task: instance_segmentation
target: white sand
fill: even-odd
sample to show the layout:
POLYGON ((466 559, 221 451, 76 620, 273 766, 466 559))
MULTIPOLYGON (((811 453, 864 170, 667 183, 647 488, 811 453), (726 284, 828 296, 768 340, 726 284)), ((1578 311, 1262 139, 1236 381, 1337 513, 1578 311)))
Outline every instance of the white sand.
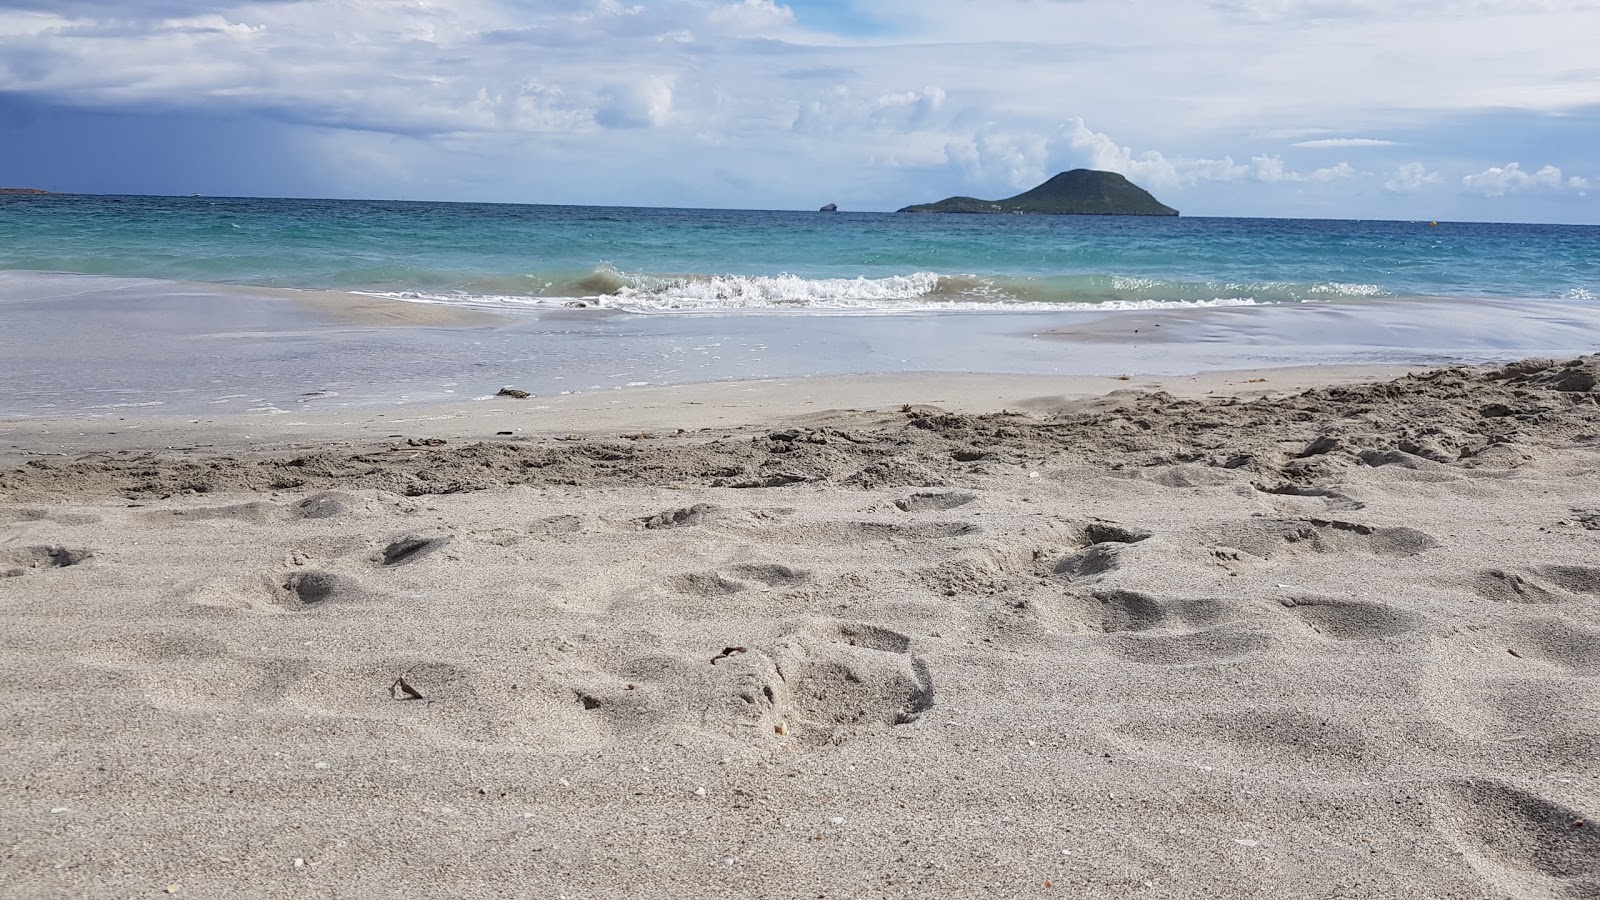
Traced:
POLYGON ((1600 897, 1600 399, 1592 359, 1296 393, 1289 373, 1213 377, 1173 394, 1084 395, 1142 383, 959 379, 765 383, 434 410, 255 420, 84 420, 0 424, 0 546, 0 775, 4 896, 653 897, 1600 897), (1218 398, 1227 391, 1273 393, 1249 403, 1218 398))

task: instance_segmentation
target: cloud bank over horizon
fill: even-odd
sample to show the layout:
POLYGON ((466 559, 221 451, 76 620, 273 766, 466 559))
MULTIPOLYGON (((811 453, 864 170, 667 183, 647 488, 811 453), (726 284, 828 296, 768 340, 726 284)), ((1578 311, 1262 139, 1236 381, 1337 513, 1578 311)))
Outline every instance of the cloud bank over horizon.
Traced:
POLYGON ((1260 215, 1600 222, 1600 81, 1587 61, 1600 6, 1585 0, 1485 0, 1464 4, 1227 0, 1163 9, 1160 16, 1114 1, 917 0, 451 0, 0 0, 0 183, 94 192, 248 194, 672 206, 887 209, 957 194, 1003 198, 1075 166, 1119 171, 1188 215, 1260 215))

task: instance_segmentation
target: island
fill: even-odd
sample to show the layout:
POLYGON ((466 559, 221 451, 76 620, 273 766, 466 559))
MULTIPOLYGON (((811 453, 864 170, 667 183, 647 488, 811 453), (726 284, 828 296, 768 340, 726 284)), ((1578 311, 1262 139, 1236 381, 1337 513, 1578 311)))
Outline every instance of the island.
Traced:
POLYGON ((0 188, 0 195, 44 195, 52 193, 43 189, 31 188, 0 188))
POLYGON ((1027 214, 1062 215, 1178 216, 1178 211, 1159 202, 1149 193, 1116 173, 1083 169, 1075 169, 1058 174, 1039 186, 1008 199, 991 201, 959 196, 933 203, 908 206, 898 211, 905 213, 1027 214))

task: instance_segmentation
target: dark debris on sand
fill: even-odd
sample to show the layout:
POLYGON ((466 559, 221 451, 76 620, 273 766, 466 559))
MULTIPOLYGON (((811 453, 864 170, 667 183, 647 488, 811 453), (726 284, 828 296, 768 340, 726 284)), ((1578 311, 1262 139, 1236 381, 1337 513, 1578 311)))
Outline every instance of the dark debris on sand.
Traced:
POLYGON ((966 416, 917 407, 890 424, 857 429, 791 428, 759 434, 683 435, 652 441, 564 441, 554 438, 441 447, 425 454, 395 453, 389 445, 292 454, 263 452, 214 455, 172 451, 129 457, 87 456, 71 461, 35 460, 0 473, 0 492, 12 499, 113 493, 135 499, 214 492, 342 488, 379 489, 412 496, 473 491, 509 485, 618 485, 675 483, 706 486, 757 486, 830 482, 858 488, 959 486, 972 474, 998 465, 1037 468, 1046 465, 1125 470, 1180 464, 1238 469, 1284 484, 1306 483, 1335 475, 1340 468, 1388 464, 1515 468, 1529 449, 1600 445, 1600 355, 1564 361, 1534 359, 1503 366, 1440 369, 1375 384, 1321 388, 1258 399, 1180 399, 1164 392, 1120 393, 1093 410, 1040 417, 1008 413, 966 416))

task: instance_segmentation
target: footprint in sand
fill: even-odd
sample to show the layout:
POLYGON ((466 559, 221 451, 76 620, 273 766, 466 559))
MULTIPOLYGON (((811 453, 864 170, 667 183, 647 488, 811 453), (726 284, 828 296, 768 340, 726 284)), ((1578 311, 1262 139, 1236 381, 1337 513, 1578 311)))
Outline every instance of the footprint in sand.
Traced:
POLYGON ((1474 591, 1487 599, 1505 603, 1546 604, 1566 602, 1579 599, 1578 595, 1600 595, 1600 568, 1576 566, 1542 566, 1526 572, 1513 570, 1491 569, 1480 572, 1470 582, 1474 591))
POLYGON ((749 590, 798 587, 813 581, 813 575, 810 571, 774 563, 751 563, 735 565, 721 571, 685 573, 669 577, 665 583, 677 593, 701 597, 723 596, 749 590))
POLYGON ((748 670, 761 673, 759 690, 744 690, 747 702, 761 710, 763 720, 772 734, 815 745, 838 744, 914 722, 935 704, 932 670, 923 658, 912 653, 909 636, 878 626, 857 623, 821 622, 785 636, 746 663, 744 653, 732 659, 748 670))
POLYGON ((715 572, 695 572, 672 576, 666 580, 667 586, 676 592, 684 595, 707 598, 725 596, 751 589, 751 585, 715 572))
POLYGON ((1281 605, 1287 608, 1303 623, 1316 633, 1337 641, 1356 641, 1389 638, 1415 631, 1424 621, 1423 617, 1382 603, 1311 596, 1298 596, 1281 600, 1281 605))
POLYGON ((77 513, 66 511, 50 511, 33 508, 0 508, 0 524, 44 522, 48 521, 67 526, 77 526, 97 524, 103 520, 99 515, 86 513, 77 513))
POLYGON ((702 527, 718 527, 724 530, 747 528, 762 528, 766 522, 783 519, 794 514, 794 508, 778 507, 727 507, 709 503, 697 503, 690 506, 665 511, 626 522, 625 528, 642 528, 650 530, 702 527))
POLYGON ((1114 649, 1123 658, 1148 665, 1171 666, 1213 665, 1236 662, 1272 647, 1272 640, 1267 634, 1235 624, 1227 624, 1208 629, 1176 634, 1124 637, 1114 649))
POLYGON ((1600 567, 1550 565, 1538 567, 1534 570, 1538 575, 1546 579, 1561 589, 1574 594, 1600 595, 1600 567))
POLYGON ((1339 520, 1309 518, 1250 521, 1223 528, 1214 536, 1216 543, 1239 549, 1257 557, 1266 558, 1304 553, 1368 553, 1381 556, 1408 557, 1438 546, 1438 542, 1430 535, 1419 530, 1405 527, 1379 527, 1339 520))
MULTIPOLYGON (((1207 627, 1221 623, 1228 619, 1229 605, 1222 601, 1202 599, 1162 600, 1146 593, 1128 590, 1099 590, 1090 595, 1090 600, 1098 606, 1098 630, 1108 633, 1135 631, 1146 631, 1170 625, 1207 627)), ((1088 612, 1092 617, 1096 609, 1092 605, 1088 612)))
POLYGON ((0 550, 0 577, 18 577, 33 571, 65 568, 79 565, 93 558, 93 551, 57 546, 30 546, 20 548, 0 550))
POLYGON ((248 503, 211 507, 189 507, 151 510, 142 515, 153 521, 182 522, 205 521, 234 521, 255 524, 265 524, 275 521, 281 516, 282 510, 277 504, 265 501, 253 501, 248 503))
POLYGON ((1530 662, 1542 662, 1581 676, 1600 676, 1600 630, 1559 618, 1548 618, 1521 622, 1495 629, 1501 643, 1523 660, 1530 662))
POLYGON ((871 522, 842 523, 840 529, 844 537, 874 540, 934 540, 978 534, 983 531, 978 525, 967 522, 939 522, 911 525, 871 522))
POLYGON ((1476 873, 1495 888, 1497 894, 1525 897, 1600 898, 1600 829, 1596 823, 1596 810, 1582 811, 1511 784, 1485 779, 1471 779, 1443 784, 1434 789, 1431 804, 1438 826, 1452 841, 1476 873))
POLYGON ((1143 592, 1124 590, 1102 590, 1089 596, 1081 615, 1093 630, 1106 633, 1116 654, 1130 661, 1153 665, 1170 666, 1208 664, 1235 661, 1271 646, 1268 635, 1245 626, 1232 615, 1233 607, 1225 601, 1208 599, 1162 599, 1143 592))
POLYGON ((945 511, 966 505, 977 500, 977 495, 963 492, 923 492, 895 500, 894 505, 903 512, 914 512, 945 511))
POLYGON ((1252 486, 1258 491, 1270 495, 1321 499, 1328 510, 1353 511, 1364 509, 1366 504, 1350 497, 1337 489, 1317 486, 1299 485, 1288 483, 1272 486, 1257 483, 1252 486))
POLYGON ((565 514, 546 517, 529 523, 526 528, 526 535, 537 538, 558 537, 598 529, 600 525, 577 515, 565 514))
POLYGON ((346 576, 315 570, 302 570, 287 574, 280 583, 280 590, 275 597, 280 603, 293 609, 303 609, 321 606, 327 603, 359 599, 363 593, 358 582, 346 576))
POLYGON ((415 563, 428 557, 448 546, 454 538, 449 535, 424 535, 405 536, 391 542, 381 551, 376 560, 380 566, 386 568, 415 563))
POLYGON ((1059 560, 1053 568, 1053 573, 1071 579, 1092 579, 1119 568, 1121 564, 1120 558, 1128 546, 1149 539, 1154 534, 1146 529, 1133 528, 1102 520, 1093 520, 1080 527, 1081 546, 1078 551, 1059 560))
POLYGON ((1504 603, 1544 604, 1561 602, 1563 598, 1531 576, 1508 570, 1490 569, 1478 573, 1471 581, 1472 590, 1487 599, 1504 603))
POLYGON ((1393 449, 1369 449, 1356 452, 1356 457, 1367 466, 1375 468, 1390 466, 1421 472, 1433 472, 1448 471, 1444 463, 1393 449))

